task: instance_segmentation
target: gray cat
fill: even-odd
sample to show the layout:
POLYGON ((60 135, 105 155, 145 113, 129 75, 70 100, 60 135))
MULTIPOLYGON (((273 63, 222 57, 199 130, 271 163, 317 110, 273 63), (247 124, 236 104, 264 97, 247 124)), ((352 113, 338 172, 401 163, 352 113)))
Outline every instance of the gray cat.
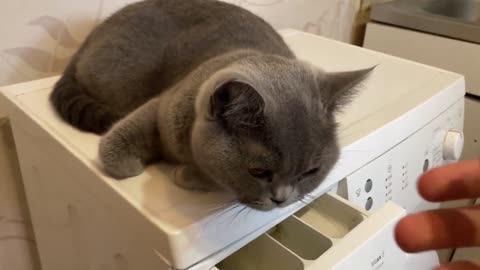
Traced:
POLYGON ((292 203, 317 187, 337 161, 339 153, 336 138, 335 112, 350 100, 357 87, 367 76, 371 69, 334 73, 327 73, 297 59, 274 29, 263 20, 240 7, 212 0, 148 0, 127 6, 106 20, 92 32, 72 59, 51 95, 51 101, 62 118, 79 129, 104 135, 100 144, 99 155, 106 172, 115 178, 122 179, 140 174, 147 163, 160 159, 177 164, 174 177, 176 184, 189 189, 210 190, 220 188, 233 192, 241 203, 257 209, 266 210, 292 203))

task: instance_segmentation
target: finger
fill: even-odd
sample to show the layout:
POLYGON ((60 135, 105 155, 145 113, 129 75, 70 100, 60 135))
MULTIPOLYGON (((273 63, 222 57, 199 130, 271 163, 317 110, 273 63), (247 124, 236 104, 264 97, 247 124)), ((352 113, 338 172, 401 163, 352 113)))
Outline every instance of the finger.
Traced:
POLYGON ((418 185, 419 193, 427 200, 436 202, 441 201, 480 197, 480 160, 472 160, 451 164, 433 169, 421 176, 418 185))
POLYGON ((478 232, 480 231, 480 207, 467 207, 469 208, 446 209, 442 209, 418 213, 410 215, 400 220, 395 229, 395 237, 400 247, 407 252, 416 252, 435 249, 462 247, 480 245, 480 236, 478 232))
POLYGON ((457 261, 452 263, 440 266, 434 269, 435 270, 480 270, 480 263, 477 261, 457 261))

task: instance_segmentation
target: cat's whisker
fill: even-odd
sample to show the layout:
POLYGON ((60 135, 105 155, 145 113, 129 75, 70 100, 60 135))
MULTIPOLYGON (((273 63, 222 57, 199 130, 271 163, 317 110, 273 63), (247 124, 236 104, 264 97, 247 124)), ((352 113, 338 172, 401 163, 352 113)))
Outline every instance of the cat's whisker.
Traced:
POLYGON ((212 217, 208 219, 206 223, 201 227, 203 227, 202 232, 204 232, 211 223, 212 221, 220 219, 221 217, 232 210, 232 209, 237 207, 239 201, 236 199, 234 199, 221 204, 213 203, 209 205, 214 205, 214 207, 205 210, 207 214, 208 213, 212 213, 212 217))
POLYGON ((245 216, 246 216, 250 215, 253 210, 252 208, 248 207, 248 211, 245 216))
POLYGON ((206 209, 206 211, 207 213, 212 212, 219 210, 224 209, 228 207, 233 205, 233 203, 228 203, 226 204, 218 205, 211 208, 206 209))
POLYGON ((310 208, 308 209, 316 210, 316 208, 312 207, 311 203, 307 203, 306 205, 305 203, 305 207, 310 208))
POLYGON ((213 206, 210 208, 208 208, 205 210, 207 213, 222 209, 224 209, 228 207, 232 206, 237 203, 238 203, 238 200, 236 199, 234 199, 232 200, 220 203, 217 203, 205 204, 205 206, 213 206))
MULTIPOLYGON (((237 204, 233 205, 229 205, 225 206, 226 210, 224 211, 215 211, 213 218, 209 219, 212 220, 218 220, 220 219, 227 214, 231 213, 233 211, 240 206, 240 204, 237 204)), ((207 225, 210 223, 208 222, 205 224, 207 225)))
POLYGON ((231 217, 230 221, 230 225, 233 224, 234 221, 239 214, 242 210, 243 209, 248 206, 242 206, 244 207, 238 210, 239 207, 241 207, 241 205, 237 205, 233 208, 238 211, 234 211, 234 212, 235 213, 230 216, 231 217))
POLYGON ((309 198, 314 199, 319 198, 316 196, 314 196, 310 194, 305 194, 304 196, 309 198))
POLYGON ((225 221, 230 215, 231 217, 231 212, 232 212, 239 206, 237 205, 234 206, 229 208, 224 211, 219 212, 218 214, 215 218, 215 220, 220 220, 224 219, 225 221))
POLYGON ((308 202, 303 199, 305 198, 301 198, 300 200, 299 198, 299 202, 305 206, 308 206, 309 203, 308 202))
POLYGON ((316 202, 314 201, 317 200, 319 197, 307 194, 305 196, 309 201, 310 199, 310 203, 316 202))
POLYGON ((233 220, 235 220, 247 207, 248 206, 244 206, 242 209, 240 209, 234 217, 233 220))

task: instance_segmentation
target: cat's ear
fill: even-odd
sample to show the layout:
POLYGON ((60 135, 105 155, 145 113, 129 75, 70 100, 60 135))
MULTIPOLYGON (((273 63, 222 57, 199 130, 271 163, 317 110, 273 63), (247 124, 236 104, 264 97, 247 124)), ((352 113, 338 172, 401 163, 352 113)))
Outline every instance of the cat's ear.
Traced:
POLYGON ((324 73, 319 76, 319 83, 321 90, 321 94, 322 104, 329 113, 338 111, 344 106, 348 104, 353 98, 362 84, 369 76, 375 68, 376 66, 371 68, 352 71, 324 73))
POLYGON ((209 113, 211 118, 222 121, 231 128, 244 128, 257 127, 263 123, 265 103, 260 94, 250 85, 246 83, 237 81, 229 81, 216 88, 210 98, 209 107, 209 113))

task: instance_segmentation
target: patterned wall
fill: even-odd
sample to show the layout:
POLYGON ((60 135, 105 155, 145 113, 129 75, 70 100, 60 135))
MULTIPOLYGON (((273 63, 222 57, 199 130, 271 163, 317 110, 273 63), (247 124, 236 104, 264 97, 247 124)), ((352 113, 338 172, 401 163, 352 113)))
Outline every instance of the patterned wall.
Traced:
MULTIPOLYGON (((0 27, 0 34, 3 38, 0 44, 0 85, 4 85, 44 77, 58 73, 63 69, 71 55, 90 30, 100 21, 114 11, 135 0, 91 0, 75 1, 53 0, 3 0, 1 4, 0 21, 4 27, 0 27)), ((347 42, 351 40, 352 25, 360 6, 360 0, 224 0, 224 1, 244 7, 263 17, 277 29, 288 27, 307 31, 347 42)))

